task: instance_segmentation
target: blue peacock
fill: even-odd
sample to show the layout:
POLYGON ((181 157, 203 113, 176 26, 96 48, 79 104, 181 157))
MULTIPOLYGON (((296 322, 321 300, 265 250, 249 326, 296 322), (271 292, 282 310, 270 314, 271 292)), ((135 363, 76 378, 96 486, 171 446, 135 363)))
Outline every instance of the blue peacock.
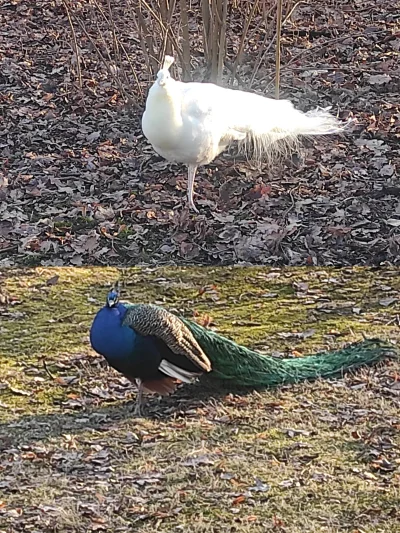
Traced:
POLYGON ((141 416, 144 390, 165 395, 174 392, 179 382, 189 383, 204 374, 233 386, 256 388, 267 388, 309 380, 339 376, 347 371, 377 362, 385 358, 399 356, 395 346, 388 342, 378 339, 368 339, 352 344, 338 351, 324 352, 300 358, 278 358, 264 355, 244 347, 194 322, 174 314, 161 307, 149 304, 136 304, 120 301, 120 291, 118 283, 108 292, 105 306, 96 314, 90 332, 90 341, 94 350, 105 357, 110 366, 138 385, 138 392, 135 413, 141 416))

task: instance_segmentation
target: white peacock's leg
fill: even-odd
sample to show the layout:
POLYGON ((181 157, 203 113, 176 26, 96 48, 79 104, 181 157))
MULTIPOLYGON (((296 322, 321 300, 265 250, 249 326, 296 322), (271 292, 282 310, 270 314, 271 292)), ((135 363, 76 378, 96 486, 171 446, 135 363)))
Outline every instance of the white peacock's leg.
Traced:
POLYGON ((140 417, 142 416, 143 393, 143 384, 141 380, 137 379, 138 392, 137 394, 136 403, 134 411, 134 415, 140 417))
POLYGON ((188 197, 189 209, 191 209, 197 212, 198 212, 198 210, 195 205, 193 200, 194 184, 195 175, 196 175, 197 166, 192 165, 188 165, 188 197))

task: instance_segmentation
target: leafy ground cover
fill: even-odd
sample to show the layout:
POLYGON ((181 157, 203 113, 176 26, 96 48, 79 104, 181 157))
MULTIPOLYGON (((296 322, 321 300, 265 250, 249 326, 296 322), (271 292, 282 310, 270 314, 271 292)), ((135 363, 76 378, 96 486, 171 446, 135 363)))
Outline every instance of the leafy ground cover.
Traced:
POLYGON ((0 532, 152 532, 157 531, 319 533, 392 533, 398 530, 400 486, 400 408, 399 362, 388 361, 337 380, 321 381, 261 392, 221 390, 204 383, 181 387, 175 395, 166 399, 148 398, 146 419, 135 419, 129 410, 135 395, 132 385, 109 368, 88 346, 88 330, 95 311, 102 305, 109 283, 121 274, 125 297, 131 301, 156 302, 207 324, 237 341, 271 354, 297 357, 323 349, 333 349, 366 336, 378 336, 399 343, 400 280, 396 269, 342 269, 190 268, 126 269, 120 273, 110 268, 61 268, 13 269, 0 271, 0 532))
MULTIPOLYGON (((302 109, 330 105, 343 119, 353 116, 358 122, 345 136, 306 142, 302 165, 298 159, 258 171, 242 161, 223 156, 198 174, 196 201, 202 213, 193 215, 185 209, 186 170, 158 158, 144 141, 140 127, 141 110, 125 107, 119 92, 86 35, 77 26, 76 31, 82 59, 83 94, 77 89, 70 27, 63 4, 60 0, 28 2, 8 0, 0 6, 0 99, 2 123, 0 134, 0 262, 3 266, 108 264, 127 265, 142 263, 253 263, 277 265, 337 265, 398 263, 400 210, 396 168, 399 162, 399 57, 398 8, 395 2, 347 0, 325 0, 311 6, 300 2, 283 31, 282 97, 289 97, 302 109)), ((146 87, 145 65, 136 58, 140 47, 130 27, 122 37, 144 91, 146 87)), ((273 55, 272 51, 254 84, 255 91, 272 94, 273 55)), ((241 35, 236 9, 229 10, 229 31, 241 35)), ((124 27, 125 9, 115 8, 116 23, 124 27)), ((195 49, 201 28, 192 27, 191 38, 195 49)), ((249 74, 241 70, 241 86, 247 88, 249 74)), ((246 59, 250 73, 255 59, 250 53, 246 59)), ((89 24, 87 29, 94 37, 97 29, 89 24)))

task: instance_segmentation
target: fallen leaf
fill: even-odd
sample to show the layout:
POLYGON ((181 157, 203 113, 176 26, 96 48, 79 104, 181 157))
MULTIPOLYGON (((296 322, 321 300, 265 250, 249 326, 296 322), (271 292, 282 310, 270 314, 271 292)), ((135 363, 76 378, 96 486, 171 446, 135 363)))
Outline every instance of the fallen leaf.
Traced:
POLYGON ((215 460, 210 457, 206 455, 202 455, 200 456, 194 457, 187 460, 182 463, 183 466, 189 466, 194 467, 202 465, 211 465, 215 463, 215 460))
POLYGON ((371 84, 382 85, 387 83, 391 81, 393 79, 387 74, 376 74, 378 75, 373 75, 368 78, 368 82, 371 84))
POLYGON ((240 495, 234 499, 232 503, 233 505, 237 505, 244 502, 246 499, 245 495, 242 494, 240 495))
POLYGON ((8 385, 8 389, 13 393, 17 395, 24 396, 31 396, 32 394, 32 392, 31 392, 14 387, 10 385, 8 385))
POLYGON ((385 307, 387 307, 398 301, 398 298, 394 297, 389 297, 379 300, 379 304, 385 307))
POLYGON ((53 276, 46 281, 46 285, 49 286, 53 286, 57 284, 59 279, 59 275, 54 275, 56 276, 53 276))
POLYGON ((249 491, 258 492, 265 492, 269 491, 271 487, 267 484, 263 483, 260 479, 256 478, 255 483, 255 485, 251 487, 249 487, 249 491))

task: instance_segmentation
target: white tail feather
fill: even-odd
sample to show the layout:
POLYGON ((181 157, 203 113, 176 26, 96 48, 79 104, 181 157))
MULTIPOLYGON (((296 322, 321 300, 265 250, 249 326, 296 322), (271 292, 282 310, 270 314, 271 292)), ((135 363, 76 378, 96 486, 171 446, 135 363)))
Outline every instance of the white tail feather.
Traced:
POLYGON ((193 379, 200 375, 202 373, 194 373, 181 368, 164 359, 163 359, 159 366, 159 370, 168 376, 179 380, 183 382, 190 383, 194 380, 193 379))
MULTIPOLYGON (((172 56, 166 56, 162 69, 158 72, 156 81, 150 90, 146 103, 146 110, 142 119, 143 132, 157 153, 169 160, 183 163, 193 170, 212 161, 232 143, 239 143, 239 148, 250 159, 259 163, 266 160, 270 163, 275 158, 297 149, 301 137, 339 133, 346 129, 347 124, 341 122, 329 113, 327 109, 316 109, 307 113, 295 109, 292 103, 286 100, 275 100, 249 92, 224 88, 208 83, 186 83, 174 80, 170 74, 169 69, 173 61, 172 56)), ((188 190, 190 208, 194 208, 193 197, 193 175, 188 190)))
POLYGON ((236 111, 232 113, 233 123, 228 125, 232 128, 246 132, 246 138, 239 142, 239 149, 252 159, 258 162, 271 159, 277 156, 288 153, 298 147, 300 137, 308 137, 316 135, 327 135, 339 133, 345 130, 348 124, 342 122, 328 112, 329 108, 324 109, 318 108, 306 113, 296 109, 290 101, 284 100, 274 100, 250 93, 238 91, 231 91, 231 108, 236 111))

